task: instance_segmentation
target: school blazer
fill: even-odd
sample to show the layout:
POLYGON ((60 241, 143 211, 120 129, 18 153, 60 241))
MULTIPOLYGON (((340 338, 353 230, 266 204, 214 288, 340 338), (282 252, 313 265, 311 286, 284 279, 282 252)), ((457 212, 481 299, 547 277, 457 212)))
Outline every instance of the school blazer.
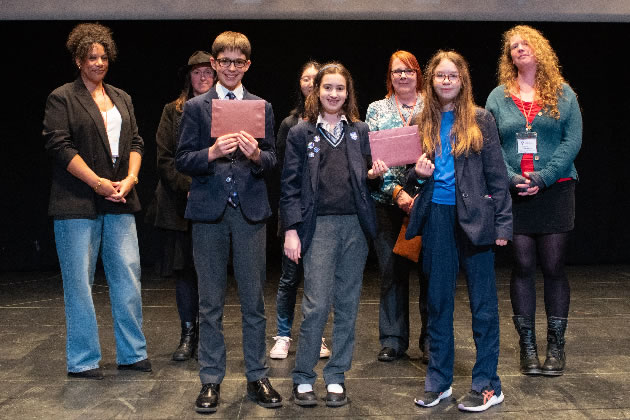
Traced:
POLYGON ((78 154, 98 176, 114 181, 119 181, 127 177, 130 152, 134 151, 143 154, 144 144, 138 133, 131 97, 122 90, 104 83, 104 89, 122 116, 122 123, 119 144, 119 157, 114 165, 102 115, 88 90, 80 77, 73 82, 68 83, 54 90, 48 97, 45 110, 43 133, 47 153, 52 160, 52 182, 48 213, 57 219, 80 218, 96 218, 98 214, 109 213, 130 213, 139 211, 141 207, 135 188, 130 191, 126 198, 126 203, 114 203, 97 194, 91 187, 67 171, 68 164, 78 154))
MULTIPOLYGON (((193 177, 185 213, 185 217, 194 221, 213 222, 221 218, 227 205, 231 179, 235 181, 241 209, 244 216, 249 222, 261 222, 271 216, 271 209, 269 204, 264 176, 270 173, 276 164, 274 126, 274 117, 271 103, 265 102, 265 139, 256 139, 261 152, 261 165, 252 162, 238 149, 230 156, 222 157, 208 163, 208 150, 217 139, 210 136, 212 123, 212 100, 219 98, 214 86, 206 93, 188 100, 185 104, 180 124, 179 139, 176 155, 176 170, 193 177)), ((244 90, 243 100, 259 100, 262 99, 244 90)))
MULTIPOLYGON (((315 124, 303 121, 291 129, 288 134, 281 185, 280 212, 283 230, 296 229, 301 240, 302 256, 307 251, 315 231, 317 214, 320 153, 312 153, 308 146, 318 134, 315 124)), ((347 156, 349 162, 353 194, 360 224, 367 237, 372 238, 376 236, 376 221, 374 205, 367 183, 367 172, 372 163, 367 124, 360 122, 348 123, 345 132, 345 137, 347 156)), ((320 135, 321 141, 325 141, 320 135)))
MULTIPOLYGON (((494 117, 487 111, 477 107, 476 119, 483 136, 483 146, 480 153, 471 153, 467 156, 463 155, 454 159, 456 186, 456 207, 457 221, 472 243, 477 246, 493 245, 498 238, 512 240, 512 205, 506 168, 503 158, 496 125, 494 117)), ((419 197, 415 200, 406 234, 407 240, 422 234, 428 215, 433 194, 434 180, 432 176, 423 184, 419 197)), ((410 180, 416 179, 415 170, 411 168, 409 174, 410 180)))

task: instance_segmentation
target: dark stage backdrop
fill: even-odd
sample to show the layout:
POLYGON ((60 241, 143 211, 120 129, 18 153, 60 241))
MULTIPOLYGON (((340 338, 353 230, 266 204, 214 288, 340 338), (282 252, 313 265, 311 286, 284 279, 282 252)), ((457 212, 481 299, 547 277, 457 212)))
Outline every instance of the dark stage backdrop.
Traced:
MULTIPOLYGON (((277 126, 292 108, 298 69, 309 57, 322 61, 337 59, 344 63, 354 76, 362 117, 370 102, 382 98, 385 93, 385 71, 390 54, 397 49, 409 50, 417 56, 422 66, 437 49, 456 49, 470 61, 476 102, 483 106, 487 95, 496 84, 496 68, 502 32, 512 26, 514 22, 428 21, 245 21, 117 21, 100 22, 112 27, 119 50, 119 59, 112 64, 106 81, 127 91, 133 98, 140 132, 147 147, 138 188, 144 208, 150 203, 157 182, 155 158, 155 133, 164 104, 177 97, 181 84, 177 71, 195 49, 209 49, 214 36, 225 30, 242 31, 253 44, 252 65, 244 79, 246 88, 273 103, 277 126)), ((530 24, 542 30, 557 51, 566 78, 578 94, 584 117, 583 146, 576 163, 580 177, 577 189, 577 218, 569 253, 569 263, 606 263, 630 261, 629 228, 627 224, 629 181, 626 175, 630 113, 627 71, 622 57, 630 40, 628 23, 573 23, 541 22, 530 24)), ((3 70, 2 141, 0 188, 2 195, 0 239, 0 270, 48 268, 56 264, 51 220, 46 216, 50 182, 49 163, 44 153, 41 131, 45 100, 51 90, 75 78, 76 73, 64 45, 68 33, 77 21, 3 21, 0 25, 3 70)), ((143 264, 152 263, 155 252, 155 234, 143 221, 144 211, 137 218, 143 264)), ((278 242, 270 239, 270 266, 278 254, 278 242)), ((275 223, 267 231, 271 239, 275 233, 275 223)))

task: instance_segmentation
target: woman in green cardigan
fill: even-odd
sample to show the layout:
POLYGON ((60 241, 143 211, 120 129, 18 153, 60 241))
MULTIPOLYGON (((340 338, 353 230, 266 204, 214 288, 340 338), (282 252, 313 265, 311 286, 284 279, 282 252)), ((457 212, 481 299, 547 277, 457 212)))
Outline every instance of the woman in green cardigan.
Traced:
POLYGON ((520 337, 520 369, 524 375, 562 376, 565 366, 564 340, 570 299, 570 287, 564 268, 569 233, 574 227, 576 170, 573 164, 582 143, 582 117, 575 93, 562 77, 556 54, 540 32, 528 26, 519 25, 504 33, 502 53, 499 62, 499 86, 492 91, 485 106, 495 117, 499 131, 505 161, 510 179, 513 200, 515 265, 512 273, 510 289, 514 323, 520 337), (535 333, 536 298, 535 293, 536 259, 537 253, 540 259, 544 280, 544 297, 547 320, 547 357, 542 367, 538 358, 535 333))

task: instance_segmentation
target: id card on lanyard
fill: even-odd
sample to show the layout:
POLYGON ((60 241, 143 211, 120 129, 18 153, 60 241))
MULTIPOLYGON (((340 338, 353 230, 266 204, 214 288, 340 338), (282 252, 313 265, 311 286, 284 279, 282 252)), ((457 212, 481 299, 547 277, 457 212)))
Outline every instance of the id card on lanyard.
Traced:
POLYGON ((516 132, 517 150, 517 154, 523 154, 527 153, 536 154, 537 152, 537 133, 532 131, 526 131, 522 132, 516 132))

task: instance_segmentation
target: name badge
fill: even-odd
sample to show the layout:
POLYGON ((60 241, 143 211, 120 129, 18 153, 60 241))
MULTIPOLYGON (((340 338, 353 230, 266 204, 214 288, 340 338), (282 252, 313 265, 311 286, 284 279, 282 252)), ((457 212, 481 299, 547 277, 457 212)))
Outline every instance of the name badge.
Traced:
POLYGON ((530 153, 534 154, 537 153, 537 132, 527 131, 525 132, 517 132, 516 135, 517 147, 517 151, 519 154, 530 153))

